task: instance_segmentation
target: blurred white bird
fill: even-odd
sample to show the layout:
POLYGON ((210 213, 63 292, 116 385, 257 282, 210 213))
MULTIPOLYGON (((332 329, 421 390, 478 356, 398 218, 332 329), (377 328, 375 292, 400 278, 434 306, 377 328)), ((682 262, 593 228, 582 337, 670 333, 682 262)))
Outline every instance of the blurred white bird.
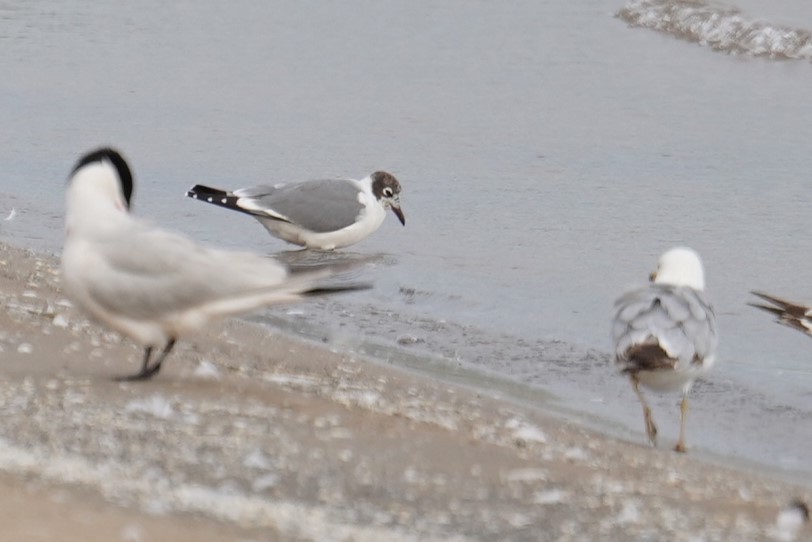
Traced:
POLYGON ((682 390, 680 434, 674 450, 685 453, 685 422, 688 406, 687 396, 695 379, 710 369, 714 362, 717 343, 717 330, 714 310, 704 295, 704 271, 698 254, 691 249, 679 247, 668 251, 660 257, 657 270, 651 275, 652 285, 625 294, 615 302, 612 329, 616 364, 622 373, 629 375, 634 389, 643 407, 647 434, 651 443, 656 446, 657 429, 649 407, 639 388, 640 384, 658 391, 682 390))
POLYGON ((320 287, 318 282, 345 269, 346 265, 324 266, 316 270, 293 272, 274 260, 252 253, 221 250, 204 247, 183 236, 165 231, 135 218, 129 213, 133 187, 133 176, 124 158, 114 149, 102 148, 82 156, 73 170, 67 185, 66 232, 61 267, 65 290, 77 305, 101 323, 143 345, 145 350, 141 371, 124 380, 147 380, 159 371, 163 362, 181 335, 197 330, 215 318, 246 312, 269 305, 296 301, 311 295, 366 288, 367 285, 320 287), (153 359, 154 349, 161 350, 153 359))

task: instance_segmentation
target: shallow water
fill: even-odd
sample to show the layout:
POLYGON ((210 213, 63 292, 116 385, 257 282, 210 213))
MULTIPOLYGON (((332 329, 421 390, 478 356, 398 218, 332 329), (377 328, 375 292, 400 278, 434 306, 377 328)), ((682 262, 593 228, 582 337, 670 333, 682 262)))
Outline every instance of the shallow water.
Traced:
MULTIPOLYGON (((515 2, 507 6, 459 0, 443 3, 356 1, 305 5, 294 2, 174 3, 3 2, 0 6, 0 196, 0 220, 16 209, 14 219, 0 222, 2 240, 57 252, 61 243, 63 182, 78 154, 100 144, 115 144, 130 158, 137 178, 135 212, 210 243, 274 253, 291 249, 250 219, 182 197, 187 187, 200 181, 229 188, 334 175, 360 177, 381 168, 402 180, 405 229, 390 216, 379 231, 349 252, 380 255, 373 291, 333 301, 271 311, 276 324, 296 329, 315 322, 339 346, 381 345, 371 353, 394 362, 406 354, 501 374, 558 395, 566 407, 599 415, 643 438, 639 407, 627 383, 608 365, 611 302, 625 289, 644 283, 660 252, 678 243, 695 247, 705 260, 709 295, 719 312, 721 340, 717 370, 695 390, 688 437, 694 447, 811 474, 805 453, 812 444, 812 342, 744 305, 752 288, 812 303, 812 285, 805 282, 812 246, 807 230, 812 113, 810 57, 800 42, 812 29, 812 9, 807 3, 748 0, 727 7, 699 2, 628 2, 646 20, 689 10, 706 10, 695 35, 678 28, 633 27, 615 15, 625 4, 589 1, 574 4, 515 2), (769 35, 790 35, 780 54, 763 55, 764 38, 712 48, 718 20, 734 26, 738 17, 769 35)), ((662 435, 676 436, 678 410, 673 396, 654 403, 662 435)))

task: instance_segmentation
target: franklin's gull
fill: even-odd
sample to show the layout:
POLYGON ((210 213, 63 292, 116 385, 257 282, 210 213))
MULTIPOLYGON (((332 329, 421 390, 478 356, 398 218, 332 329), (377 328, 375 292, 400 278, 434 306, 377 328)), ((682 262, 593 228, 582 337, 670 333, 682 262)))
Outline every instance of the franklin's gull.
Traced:
POLYGON ((377 171, 361 180, 343 179, 314 180, 297 183, 285 183, 272 186, 264 185, 230 191, 199 185, 193 187, 185 194, 189 197, 251 215, 264 225, 270 234, 293 244, 319 250, 331 250, 355 244, 368 236, 380 227, 389 207, 405 226, 405 218, 400 205, 401 185, 395 177, 387 172, 377 171))

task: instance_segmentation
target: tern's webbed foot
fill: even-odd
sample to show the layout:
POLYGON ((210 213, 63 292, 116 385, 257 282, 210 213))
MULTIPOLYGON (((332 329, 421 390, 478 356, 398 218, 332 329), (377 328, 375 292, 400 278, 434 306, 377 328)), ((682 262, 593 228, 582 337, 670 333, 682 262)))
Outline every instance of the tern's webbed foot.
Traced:
POLYGON ((142 381, 151 379, 154 375, 158 373, 160 369, 160 364, 156 364, 150 367, 144 367, 142 370, 135 374, 117 377, 114 378, 115 381, 122 382, 129 382, 142 381))
POLYGON ((147 380, 151 378, 160 371, 162 363, 173 348, 176 341, 173 337, 167 343, 163 350, 151 366, 149 363, 152 353, 152 347, 147 347, 145 350, 143 363, 141 371, 137 374, 115 378, 116 381, 126 382, 141 381, 147 380))

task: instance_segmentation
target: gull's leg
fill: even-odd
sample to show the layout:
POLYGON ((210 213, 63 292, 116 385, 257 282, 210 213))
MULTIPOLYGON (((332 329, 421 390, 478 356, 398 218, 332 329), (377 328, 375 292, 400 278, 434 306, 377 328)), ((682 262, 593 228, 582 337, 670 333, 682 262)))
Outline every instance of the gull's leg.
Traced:
POLYGON ((685 426, 685 422, 688 410, 688 403, 687 392, 685 392, 682 399, 681 404, 681 412, 680 427, 679 438, 677 443, 675 447, 675 451, 682 453, 687 452, 684 439, 685 426))
POLYGON ((639 380, 636 374, 632 374, 631 377, 633 388, 638 397, 643 407, 646 429, 649 440, 652 446, 656 447, 657 428, 653 420, 652 412, 639 387, 639 380))
POLYGON ((161 365, 174 346, 176 340, 172 337, 168 342, 153 364, 149 366, 149 359, 151 355, 152 348, 148 346, 145 350, 144 362, 141 370, 138 374, 118 378, 115 380, 122 381, 138 381, 150 379, 150 378, 160 371, 161 365))

